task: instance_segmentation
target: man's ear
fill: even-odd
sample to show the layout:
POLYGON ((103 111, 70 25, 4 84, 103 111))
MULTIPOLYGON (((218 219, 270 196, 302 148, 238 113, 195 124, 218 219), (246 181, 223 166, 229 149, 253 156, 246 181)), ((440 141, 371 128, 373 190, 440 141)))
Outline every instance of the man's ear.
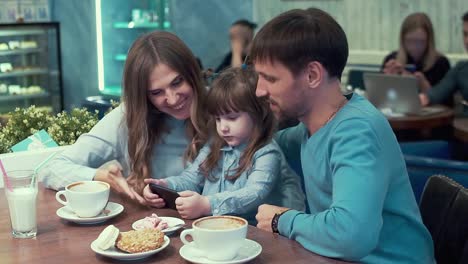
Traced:
POLYGON ((306 69, 306 75, 307 83, 309 88, 316 88, 320 86, 323 81, 325 72, 325 70, 322 64, 316 61, 311 61, 313 62, 308 63, 306 69))

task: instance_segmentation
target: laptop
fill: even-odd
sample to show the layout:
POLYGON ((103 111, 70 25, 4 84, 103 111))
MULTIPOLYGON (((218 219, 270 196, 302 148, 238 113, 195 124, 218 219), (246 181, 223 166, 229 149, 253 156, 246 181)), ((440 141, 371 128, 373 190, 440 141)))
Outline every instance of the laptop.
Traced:
POLYGON ((415 76, 390 75, 379 73, 364 73, 364 82, 368 100, 377 108, 386 114, 395 115, 429 115, 439 113, 443 111, 443 108, 433 107, 422 107, 420 103, 418 81, 415 76))

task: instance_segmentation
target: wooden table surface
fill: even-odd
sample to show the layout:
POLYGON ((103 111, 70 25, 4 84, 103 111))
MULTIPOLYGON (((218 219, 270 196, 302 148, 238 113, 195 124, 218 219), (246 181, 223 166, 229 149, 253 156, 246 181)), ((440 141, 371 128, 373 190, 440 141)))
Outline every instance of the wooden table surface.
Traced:
POLYGON ((452 122, 454 117, 454 113, 452 109, 444 106, 436 106, 443 109, 443 111, 438 113, 427 115, 415 115, 399 117, 387 117, 388 120, 391 126, 394 131, 403 130, 418 130, 431 129, 445 126, 449 126, 452 122))
MULTIPOLYGON (((0 189, 0 263, 102 263, 120 263, 124 262, 100 256, 93 252, 90 247, 91 243, 107 225, 113 224, 122 231, 127 231, 131 229, 131 224, 135 221, 149 215, 154 212, 161 216, 167 216, 180 217, 176 211, 168 209, 162 209, 146 208, 125 200, 112 193, 110 201, 122 204, 125 208, 121 214, 101 224, 89 225, 79 225, 59 218, 55 212, 62 206, 55 199, 55 191, 40 187, 38 199, 38 236, 34 239, 14 239, 11 235, 11 228, 7 203, 4 191, 0 189)), ((249 226, 247 238, 257 241, 262 247, 262 253, 249 263, 346 263, 341 261, 320 256, 306 250, 298 243, 281 236, 274 234, 249 226)), ((180 230, 170 237, 170 245, 162 251, 142 260, 131 261, 130 263, 188 263, 178 253, 183 244, 179 238, 180 230)), ((186 220, 189 227, 192 221, 186 220)))

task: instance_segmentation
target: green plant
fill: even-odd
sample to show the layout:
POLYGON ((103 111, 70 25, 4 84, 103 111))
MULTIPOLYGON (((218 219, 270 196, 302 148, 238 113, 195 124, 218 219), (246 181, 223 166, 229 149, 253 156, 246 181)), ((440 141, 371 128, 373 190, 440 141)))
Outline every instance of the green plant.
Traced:
POLYGON ((9 152, 10 148, 17 143, 40 130, 49 127, 51 124, 52 118, 49 113, 45 110, 37 108, 33 105, 27 108, 16 108, 13 112, 9 113, 10 116, 6 125, 1 127, 0 134, 0 153, 9 152))
POLYGON ((97 124, 98 120, 98 112, 92 113, 88 111, 84 108, 79 109, 75 107, 69 114, 64 111, 56 115, 52 120, 51 125, 47 130, 50 135, 59 146, 74 144, 79 136, 90 131, 92 127, 97 124))
POLYGON ((10 148, 14 145, 40 130, 45 129, 54 140, 60 146, 73 144, 79 136, 90 131, 93 126, 98 123, 98 112, 92 113, 83 108, 81 109, 76 108, 72 109, 70 113, 64 111, 53 116, 46 110, 38 109, 34 105, 27 108, 16 108, 15 111, 9 113, 9 118, 5 126, 0 126, 0 153, 10 152, 10 148))

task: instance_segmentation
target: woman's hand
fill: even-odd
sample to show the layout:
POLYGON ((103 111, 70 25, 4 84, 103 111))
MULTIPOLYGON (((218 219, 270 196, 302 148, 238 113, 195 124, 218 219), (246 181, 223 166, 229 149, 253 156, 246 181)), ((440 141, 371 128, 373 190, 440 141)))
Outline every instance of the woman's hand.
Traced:
POLYGON ((166 185, 168 185, 166 181, 162 179, 144 179, 145 184, 147 184, 144 189, 143 192, 143 197, 147 205, 158 208, 162 208, 165 207, 165 201, 156 194, 154 194, 150 189, 148 184, 152 183, 166 187, 169 187, 166 185))
POLYGON ((122 173, 122 167, 120 163, 116 160, 111 161, 107 162, 102 165, 98 168, 94 177, 94 180, 106 182, 110 185, 111 189, 115 191, 120 194, 124 194, 134 200, 138 194, 130 188, 127 182, 122 173))
POLYGON ((400 74, 404 71, 404 67, 397 61, 395 59, 391 59, 384 64, 383 72, 386 74, 400 74))
POLYGON ((184 191, 179 193, 180 197, 175 200, 177 210, 182 218, 189 219, 193 219, 198 218, 202 216, 209 215, 211 214, 211 207, 208 198, 195 192, 191 191, 184 191))

